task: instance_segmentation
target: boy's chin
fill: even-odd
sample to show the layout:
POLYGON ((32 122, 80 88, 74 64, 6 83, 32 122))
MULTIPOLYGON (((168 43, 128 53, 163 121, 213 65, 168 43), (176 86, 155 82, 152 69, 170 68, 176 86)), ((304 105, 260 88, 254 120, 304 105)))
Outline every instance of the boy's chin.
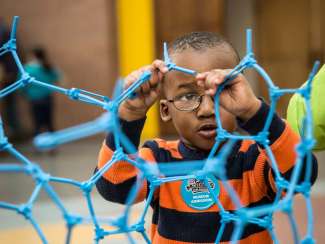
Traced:
POLYGON ((184 137, 183 139, 183 142, 190 148, 198 150, 209 151, 212 149, 215 143, 216 142, 214 138, 206 140, 208 139, 197 138, 190 140, 188 139, 187 141, 184 137))
POLYGON ((214 139, 213 142, 209 142, 200 144, 201 145, 196 145, 196 149, 197 148, 204 151, 210 151, 213 147, 215 143, 214 139))

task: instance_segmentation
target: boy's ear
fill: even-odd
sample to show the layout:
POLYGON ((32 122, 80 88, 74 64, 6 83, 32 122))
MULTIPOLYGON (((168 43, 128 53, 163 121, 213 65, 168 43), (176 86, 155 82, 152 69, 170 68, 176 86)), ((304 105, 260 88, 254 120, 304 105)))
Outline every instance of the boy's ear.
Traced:
POLYGON ((165 122, 167 122, 171 120, 171 117, 168 105, 168 101, 164 99, 163 99, 161 100, 160 101, 160 113, 161 119, 165 122))

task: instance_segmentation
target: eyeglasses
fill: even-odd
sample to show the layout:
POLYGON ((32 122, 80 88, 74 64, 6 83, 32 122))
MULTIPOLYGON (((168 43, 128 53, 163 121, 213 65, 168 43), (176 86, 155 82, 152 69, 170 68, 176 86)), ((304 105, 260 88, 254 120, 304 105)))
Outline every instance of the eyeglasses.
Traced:
MULTIPOLYGON (((195 93, 189 93, 181 95, 180 95, 171 100, 166 100, 169 102, 174 103, 172 104, 176 107, 175 108, 181 111, 193 111, 197 109, 200 105, 203 99, 202 99, 205 94, 200 95, 195 93)), ((209 96, 214 102, 214 98, 208 95, 206 96, 209 96)))

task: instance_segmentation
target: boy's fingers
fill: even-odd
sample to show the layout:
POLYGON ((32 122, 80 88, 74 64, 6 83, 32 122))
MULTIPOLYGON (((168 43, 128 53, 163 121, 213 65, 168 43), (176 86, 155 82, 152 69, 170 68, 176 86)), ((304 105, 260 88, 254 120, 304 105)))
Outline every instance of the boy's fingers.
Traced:
MULTIPOLYGON (((206 72, 203 72, 196 75, 197 85, 203 87, 205 90, 205 94, 214 96, 216 92, 218 87, 219 86, 225 82, 225 80, 232 70, 230 69, 217 69, 206 72)), ((227 85, 233 85, 240 82, 246 79, 242 79, 241 74, 239 74, 237 79, 237 77, 230 81, 229 80, 227 85)))
POLYGON ((127 76, 124 81, 123 88, 124 90, 128 88, 135 82, 139 79, 144 72, 149 71, 151 72, 151 76, 149 80, 145 82, 139 87, 135 90, 135 92, 142 95, 148 95, 152 89, 155 89, 158 85, 164 73, 168 72, 168 69, 163 60, 156 60, 150 65, 144 66, 135 71, 134 71, 127 76))
POLYGON ((168 73, 168 69, 164 62, 161 60, 156 60, 152 63, 151 78, 149 81, 149 84, 151 88, 153 88, 157 87, 157 86, 161 80, 163 73, 164 75, 167 71, 168 73))
MULTIPOLYGON (((160 73, 158 73, 158 80, 161 81, 162 81, 164 74, 160 73)), ((159 82, 157 86, 161 85, 160 84, 159 82)))
POLYGON ((148 82, 145 82, 141 87, 143 94, 146 95, 150 94, 151 90, 155 89, 158 85, 160 81, 160 77, 162 77, 158 75, 161 74, 161 73, 156 70, 152 72, 151 71, 151 76, 148 82))
POLYGON ((157 70, 156 69, 163 73, 169 72, 168 71, 168 69, 164 61, 160 60, 155 60, 152 64, 153 70, 157 70))
POLYGON ((158 84, 160 80, 159 77, 159 73, 154 71, 153 73, 152 71, 151 77, 149 81, 149 84, 150 88, 154 88, 157 87, 158 84))
POLYGON ((214 96, 216 93, 217 89, 215 88, 211 88, 207 90, 206 90, 205 94, 212 96, 214 96))
POLYGON ((230 70, 214 70, 208 74, 206 78, 206 84, 208 87, 217 86, 221 84, 225 81, 225 79, 229 73, 230 70))
POLYGON ((137 72, 132 72, 131 74, 126 77, 124 81, 123 88, 124 90, 128 88, 131 84, 135 82, 138 78, 137 72))
POLYGON ((209 73, 210 72, 201 72, 203 73, 199 73, 196 75, 196 79, 199 80, 204 80, 207 76, 209 73))
POLYGON ((214 70, 214 71, 200 73, 196 76, 197 84, 197 85, 202 87, 206 89, 214 88, 216 86, 220 84, 220 76, 219 72, 218 72, 214 70))
MULTIPOLYGON (((132 72, 125 78, 123 88, 126 89, 135 82, 140 79, 141 75, 146 71, 147 71, 151 69, 151 66, 149 65, 142 67, 137 70, 136 70, 132 72)), ((138 91, 140 88, 137 89, 137 90, 138 91)))
POLYGON ((198 86, 200 86, 206 89, 205 92, 206 94, 210 95, 214 95, 218 86, 223 82, 225 77, 228 72, 225 70, 211 70, 213 71, 205 72, 204 72, 197 74, 196 78, 198 86))
POLYGON ((204 72, 202 73, 198 73, 195 78, 196 78, 197 82, 197 85, 201 87, 205 87, 205 81, 208 74, 208 72, 204 72))
POLYGON ((141 85, 141 89, 143 93, 144 94, 148 94, 149 93, 151 88, 149 84, 150 83, 145 82, 147 83, 145 83, 141 85))
POLYGON ((210 73, 206 78, 205 83, 205 87, 207 90, 211 90, 211 89, 215 90, 216 87, 222 83, 222 78, 219 73, 210 73))

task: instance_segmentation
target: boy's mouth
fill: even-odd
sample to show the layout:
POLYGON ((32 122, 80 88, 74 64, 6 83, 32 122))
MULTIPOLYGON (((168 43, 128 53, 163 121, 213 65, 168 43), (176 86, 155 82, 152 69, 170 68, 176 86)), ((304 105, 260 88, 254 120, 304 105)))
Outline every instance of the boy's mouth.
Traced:
POLYGON ((214 124, 205 124, 201 126, 200 126, 198 130, 198 134, 203 137, 207 139, 211 139, 215 138, 216 134, 216 125, 214 124))

